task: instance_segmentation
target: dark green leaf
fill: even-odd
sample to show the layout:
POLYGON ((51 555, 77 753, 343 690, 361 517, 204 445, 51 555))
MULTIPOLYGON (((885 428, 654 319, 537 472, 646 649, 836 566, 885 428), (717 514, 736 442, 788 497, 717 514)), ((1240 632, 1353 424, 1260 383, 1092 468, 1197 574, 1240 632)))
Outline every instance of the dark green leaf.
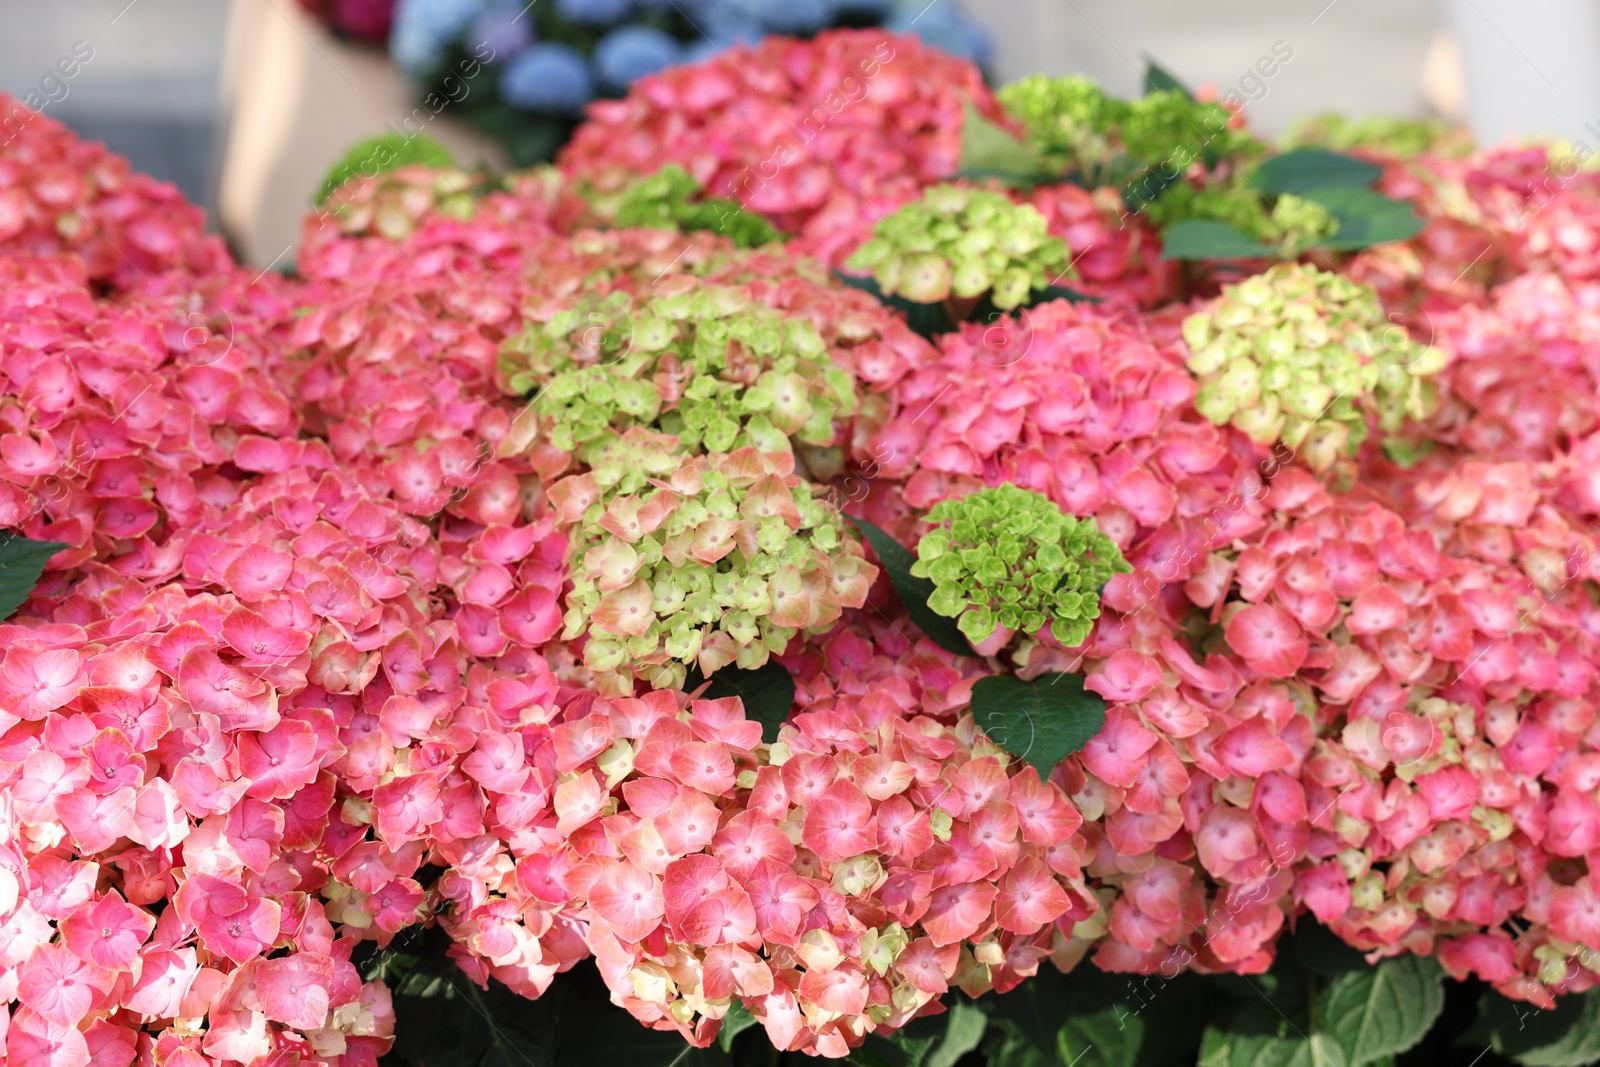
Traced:
POLYGON ((1043 780, 1061 759, 1081 749, 1104 725, 1106 703, 1099 695, 1084 689, 1082 676, 1051 672, 1027 682, 1010 675, 984 677, 973 685, 971 707, 978 726, 1000 747, 1034 765, 1043 780))
POLYGON ((904 604, 912 622, 942 649, 957 655, 974 655, 970 645, 957 627, 955 620, 936 614, 928 605, 928 599, 935 590, 931 580, 912 575, 909 570, 917 557, 885 531, 866 520, 844 515, 862 533, 889 577, 891 583, 904 604))
POLYGON ((731 1052, 734 1039, 745 1030, 757 1025, 757 1020, 744 1005, 742 1000, 735 998, 724 1018, 718 1037, 719 1046, 725 1052, 731 1052))
POLYGON ((1135 1067, 1143 1037, 1144 1023, 1139 1016, 1116 1005, 1098 1012, 1075 1015, 1067 1019, 1057 1034, 1058 1055, 1063 1063, 1075 1064, 1079 1067, 1135 1067))
POLYGON ((1421 232, 1424 223, 1409 203, 1389 198, 1364 188, 1336 187, 1312 189, 1303 194, 1305 198, 1321 204, 1339 221, 1339 228, 1332 236, 1312 242, 1318 247, 1330 250, 1354 250, 1385 242, 1407 240, 1421 232))
POLYGON ((1160 66, 1151 57, 1145 56, 1146 65, 1143 81, 1144 94, 1168 90, 1177 90, 1190 100, 1194 99, 1193 93, 1172 74, 1160 66))
POLYGON ((1349 1067, 1360 1067, 1380 1058, 1407 1050, 1422 1040, 1442 1010, 1444 998, 1439 965, 1432 958, 1407 955, 1384 960, 1376 966, 1342 973, 1317 997, 1319 1029, 1330 1036, 1342 1050, 1349 1067))
POLYGON ((960 162, 957 176, 963 178, 995 178, 1008 185, 1029 186, 1055 180, 1056 175, 1028 145, 1003 128, 984 117, 969 100, 965 105, 960 162))
POLYGON ((1286 1037, 1257 1033, 1244 1034, 1208 1026, 1202 1044, 1198 1067, 1348 1067, 1341 1049, 1327 1035, 1318 1033, 1307 1037, 1296 1035, 1286 1037))
POLYGON ((1363 954, 1339 938, 1325 927, 1307 917, 1301 920, 1293 935, 1294 960, 1301 968, 1326 977, 1335 977, 1346 972, 1367 967, 1363 954))
POLYGON ((1600 990, 1591 990, 1584 993, 1559 997, 1555 1009, 1542 1011, 1528 1003, 1512 1001, 1492 991, 1482 997, 1477 1008, 1495 1053, 1528 1067, 1575 1067, 1600 1062, 1600 990))
MULTIPOLYGON (((703 699, 741 698, 746 718, 761 722, 763 739, 768 743, 777 741, 779 728, 786 722, 794 703, 796 690, 794 681, 788 670, 773 659, 760 667, 749 670, 726 668, 713 674, 708 688, 702 695, 703 699)), ((686 684, 686 691, 692 691, 705 679, 692 669, 686 684)))
POLYGON ((1301 148, 1284 153, 1262 163, 1251 175, 1251 182, 1265 195, 1271 197, 1287 192, 1301 194, 1311 190, 1332 187, 1368 187, 1382 174, 1379 166, 1357 158, 1319 148, 1301 148))
POLYGON ((8 618, 25 602, 37 585, 46 565, 55 554, 69 546, 63 543, 39 541, 8 535, 0 535, 0 621, 8 618))
POLYGON ((1190 219, 1173 224, 1162 232, 1162 258, 1199 260, 1216 259, 1258 259, 1276 257, 1277 251, 1274 247, 1262 244, 1242 230, 1214 220, 1190 219))

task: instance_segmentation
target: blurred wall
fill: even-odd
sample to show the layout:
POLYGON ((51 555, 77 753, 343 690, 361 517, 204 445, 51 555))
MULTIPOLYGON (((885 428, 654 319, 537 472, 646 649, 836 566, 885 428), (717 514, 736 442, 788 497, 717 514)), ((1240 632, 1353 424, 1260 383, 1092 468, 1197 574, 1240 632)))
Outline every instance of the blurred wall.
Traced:
POLYGON ((0 0, 0 90, 25 99, 30 92, 45 105, 43 111, 130 158, 135 168, 175 183, 193 200, 206 205, 212 184, 213 134, 218 114, 218 83, 229 0, 21 0, 0 0))

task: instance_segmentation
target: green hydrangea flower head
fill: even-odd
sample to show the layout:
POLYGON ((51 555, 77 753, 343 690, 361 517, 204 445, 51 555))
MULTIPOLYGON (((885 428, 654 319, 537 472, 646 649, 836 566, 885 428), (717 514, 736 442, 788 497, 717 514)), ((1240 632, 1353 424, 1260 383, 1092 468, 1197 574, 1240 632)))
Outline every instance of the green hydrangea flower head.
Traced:
POLYGON ((1092 520, 1070 517, 1045 495, 1010 484, 1003 484, 934 505, 926 518, 937 525, 920 539, 912 574, 932 580, 935 588, 928 605, 939 614, 957 619, 958 628, 974 643, 985 641, 999 628, 1033 636, 1048 624, 1054 638, 1068 648, 1083 644, 1100 612, 1100 590, 1114 574, 1132 571, 1114 542, 1092 520))
POLYGON ((616 436, 631 426, 647 427, 677 436, 682 452, 728 452, 751 446, 763 452, 791 452, 794 443, 825 446, 835 441, 835 419, 855 414, 859 403, 853 376, 831 360, 827 345, 811 318, 788 315, 759 301, 746 286, 713 285, 686 274, 664 278, 642 302, 616 292, 597 326, 592 308, 585 307, 530 326, 502 347, 501 374, 512 392, 534 393, 530 408, 539 420, 538 438, 592 466, 616 436))
POLYGON ((748 211, 736 200, 729 198, 704 198, 699 184, 686 170, 675 164, 668 164, 656 173, 631 185, 625 193, 615 214, 614 225, 620 228, 655 228, 687 232, 710 231, 727 237, 740 247, 757 247, 779 239, 780 233, 761 215, 748 211))
POLYGON ((1455 157, 1468 154, 1473 146, 1470 133, 1464 128, 1441 119, 1422 119, 1387 116, 1349 117, 1336 112, 1327 112, 1296 122, 1282 142, 1285 149, 1304 146, 1317 146, 1335 150, 1368 149, 1405 160, 1429 153, 1455 157))
POLYGON ((851 255, 847 268, 871 273, 885 295, 899 295, 919 303, 937 303, 949 298, 976 299, 989 292, 996 307, 1006 311, 1025 303, 1033 290, 1042 290, 1069 272, 1071 255, 1066 242, 1049 234, 1047 220, 1034 206, 1017 204, 1001 193, 955 185, 938 185, 878 223, 871 238, 851 255))
POLYGON ((324 203, 333 192, 352 178, 361 177, 373 178, 383 173, 409 166, 420 166, 437 170, 457 170, 458 166, 451 153, 439 142, 424 134, 402 135, 391 133, 367 139, 355 144, 328 171, 314 200, 318 205, 324 203))
POLYGON ((1197 185, 1183 180, 1165 188, 1159 197, 1144 204, 1142 210, 1156 227, 1162 229, 1184 220, 1197 219, 1216 221, 1232 226, 1261 241, 1276 244, 1284 238, 1284 229, 1273 217, 1258 191, 1242 179, 1197 185))
POLYGON ((1200 378, 1194 404, 1203 416, 1220 425, 1231 423, 1260 444, 1282 443, 1297 451, 1313 470, 1326 470, 1343 455, 1353 454, 1369 433, 1368 416, 1375 416, 1383 432, 1396 433, 1407 419, 1424 419, 1439 406, 1435 377, 1449 359, 1442 350, 1412 340, 1403 328, 1387 319, 1374 289, 1307 265, 1283 263, 1229 287, 1203 310, 1184 319, 1183 334, 1190 350, 1187 367, 1200 378))
POLYGON ((1277 197, 1271 212, 1271 221, 1298 242, 1308 245, 1318 240, 1333 236, 1339 229, 1338 220, 1321 204, 1290 193, 1283 193, 1277 197))
POLYGON ((1172 162, 1180 170, 1203 158, 1224 158, 1261 149, 1255 138, 1231 126, 1232 114, 1220 103, 1195 101, 1179 90, 1161 90, 1129 101, 1107 95, 1092 79, 1080 76, 1047 77, 1037 74, 1002 88, 997 95, 1006 112, 1024 126, 1029 146, 1049 165, 1103 182, 1120 170, 1126 174, 1172 162))
POLYGON ((569 535, 568 568, 574 586, 566 597, 565 639, 586 635, 583 663, 609 691, 631 692, 633 678, 642 677, 656 688, 681 688, 690 663, 707 675, 731 663, 748 670, 759 666, 801 632, 820 632, 835 623, 845 607, 861 607, 876 575, 852 530, 795 472, 791 453, 744 450, 684 457, 673 437, 634 426, 612 440, 590 470, 552 484, 548 495, 569 535))

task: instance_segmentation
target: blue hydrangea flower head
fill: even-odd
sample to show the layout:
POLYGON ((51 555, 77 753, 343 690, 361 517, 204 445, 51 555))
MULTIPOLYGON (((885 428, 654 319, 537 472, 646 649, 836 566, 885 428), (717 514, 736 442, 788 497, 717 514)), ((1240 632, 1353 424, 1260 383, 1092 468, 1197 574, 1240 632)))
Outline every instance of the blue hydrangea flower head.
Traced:
POLYGON ((624 90, 639 78, 681 61, 683 57, 683 50, 678 41, 667 33, 649 26, 627 25, 614 30, 601 39, 595 49, 593 60, 601 82, 610 88, 624 90))
POLYGON ((481 13, 473 22, 468 32, 466 43, 469 53, 486 44, 493 62, 504 63, 532 42, 534 37, 534 22, 531 12, 522 12, 518 6, 501 4, 481 13))
POLYGON ((563 44, 538 43, 514 57, 506 66, 499 82, 501 95, 510 103, 523 108, 577 115, 594 96, 594 84, 587 61, 577 50, 563 44))
POLYGON ((950 2, 942 2, 927 6, 919 0, 898 6, 885 23, 885 28, 893 32, 914 34, 929 46, 978 63, 987 63, 992 54, 993 43, 986 29, 950 2))
POLYGON ((807 33, 814 32, 830 24, 833 17, 831 0, 739 0, 738 6, 744 13, 757 20, 770 32, 783 33, 807 33))
POLYGON ((404 71, 414 77, 426 75, 443 60, 445 52, 457 37, 487 6, 487 0, 399 0, 389 43, 391 54, 404 71))
POLYGON ((630 15, 634 7, 634 0, 556 0, 556 9, 558 14, 567 19, 584 25, 603 26, 618 22, 630 15))

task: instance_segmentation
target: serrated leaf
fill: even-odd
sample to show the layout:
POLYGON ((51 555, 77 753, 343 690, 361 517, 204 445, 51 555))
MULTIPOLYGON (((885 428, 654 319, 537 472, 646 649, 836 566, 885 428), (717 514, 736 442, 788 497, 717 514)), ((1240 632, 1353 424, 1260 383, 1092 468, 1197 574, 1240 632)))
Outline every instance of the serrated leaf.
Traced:
POLYGON ((1541 1011, 1528 1003, 1512 1001, 1494 992, 1487 993, 1479 1000, 1479 1017, 1488 1030, 1488 1040, 1496 1053, 1527 1067, 1580 1067, 1600 1061, 1600 990, 1590 990, 1585 993, 1558 997, 1555 1009, 1541 1011))
POLYGON ((1074 1064, 1078 1067, 1135 1067, 1143 1039, 1144 1025, 1140 1016, 1115 1005, 1098 1012, 1075 1015, 1067 1019, 1057 1034, 1058 1055, 1062 1063, 1074 1064))
POLYGON ((1147 95, 1153 92, 1169 90, 1177 90, 1190 100, 1195 100, 1192 92, 1181 81, 1146 55, 1145 59, 1146 65, 1143 80, 1143 91, 1147 95))
POLYGON ((1208 1027, 1203 1038, 1198 1067, 1348 1067, 1342 1049, 1326 1034, 1283 1037, 1261 1033, 1238 1033, 1215 1027, 1208 1027))
POLYGON ((1384 960, 1376 966, 1342 973, 1317 997, 1319 1028, 1337 1041, 1350 1067, 1360 1067, 1385 1056, 1403 1052, 1420 1042, 1443 1009, 1442 972, 1434 959, 1409 955, 1384 960))
POLYGON ((965 102, 960 160, 957 178, 995 178, 1008 185, 1030 186, 1055 180, 1056 176, 1048 165, 1024 142, 1000 126, 986 119, 970 101, 965 102))
MULTIPOLYGON (((714 673, 710 679, 710 685, 701 696, 705 699, 741 698, 746 718, 761 722, 763 740, 770 744, 778 739, 779 728, 787 721, 795 700, 796 686, 788 670, 775 660, 770 660, 760 667, 748 670, 729 667, 714 673)), ((705 679, 692 669, 684 691, 693 691, 705 679)))
POLYGON ((718 1036, 719 1047, 725 1052, 731 1052, 734 1039, 745 1030, 757 1025, 757 1020, 740 999, 734 998, 724 1018, 718 1036))
POLYGON ((28 598, 37 585, 46 565, 55 554, 71 546, 63 543, 33 540, 9 535, 0 535, 0 621, 10 617, 28 598))
POLYGON ((1176 223, 1162 231, 1162 258, 1198 260, 1217 259, 1258 259, 1275 257, 1278 249, 1261 243, 1243 231, 1215 220, 1190 219, 1176 223))
POLYGON ((1355 250, 1381 243, 1406 240, 1421 232, 1424 222, 1409 203, 1383 196, 1368 189, 1349 187, 1311 189, 1303 194, 1304 198, 1321 204, 1339 221, 1339 228, 1333 235, 1313 242, 1318 247, 1329 250, 1355 250))
POLYGON ((954 654, 968 656, 976 655, 954 620, 938 614, 928 607, 928 600, 935 588, 931 580, 911 575, 910 568, 917 558, 887 532, 866 520, 844 515, 862 533, 888 576, 914 624, 939 647, 954 654))
POLYGON ((1382 174, 1381 167, 1358 158, 1320 148, 1302 148, 1283 153, 1262 163, 1250 176, 1251 183, 1268 197, 1287 193, 1303 194, 1311 190, 1332 187, 1368 187, 1382 174))
POLYGON ((992 676, 980 679, 973 685, 971 707, 977 724, 999 747, 1035 766, 1042 781, 1062 758, 1080 750, 1104 727, 1106 703, 1102 697, 1085 689, 1083 676, 1049 672, 1027 682, 1010 675, 992 676))

